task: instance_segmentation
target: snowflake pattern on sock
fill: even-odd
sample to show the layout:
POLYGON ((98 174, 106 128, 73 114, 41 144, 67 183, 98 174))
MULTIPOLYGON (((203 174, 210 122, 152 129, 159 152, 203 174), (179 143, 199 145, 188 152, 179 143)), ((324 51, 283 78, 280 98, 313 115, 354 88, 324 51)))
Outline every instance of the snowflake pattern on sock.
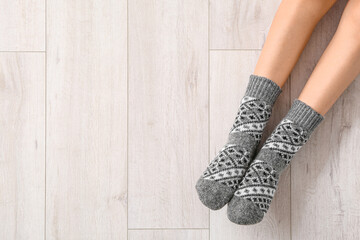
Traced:
MULTIPOLYGON (((224 184, 236 190, 250 163, 251 159, 251 152, 240 145, 231 144, 227 144, 220 150, 218 154, 205 171, 202 176, 204 179, 216 181, 224 184)), ((253 137, 255 141, 255 146, 259 143, 264 129, 271 115, 272 106, 265 102, 256 98, 248 96, 245 96, 242 100, 234 123, 229 133, 235 134, 239 132, 245 133, 253 137)))
MULTIPOLYGON (((271 165, 267 162, 256 158, 251 164, 249 168, 235 193, 235 196, 241 197, 251 201, 265 213, 267 212, 275 193, 279 179, 279 173, 275 171, 271 165)), ((277 153, 284 162, 285 162, 287 166, 294 155, 308 140, 308 132, 303 129, 290 120, 285 118, 276 128, 271 135, 266 141, 262 149, 269 149, 277 153)))

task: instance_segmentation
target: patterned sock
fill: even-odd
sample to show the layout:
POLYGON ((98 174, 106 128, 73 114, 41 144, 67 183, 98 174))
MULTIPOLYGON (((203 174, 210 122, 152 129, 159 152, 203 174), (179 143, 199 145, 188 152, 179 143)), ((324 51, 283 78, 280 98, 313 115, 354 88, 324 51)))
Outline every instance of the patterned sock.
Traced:
POLYGON ((271 114, 273 104, 281 92, 280 87, 270 80, 264 77, 252 75, 251 74, 245 95, 242 100, 234 124, 230 131, 227 143, 226 144, 207 168, 196 184, 196 189, 202 203, 211 209, 216 210, 222 208, 225 204, 229 202, 237 188, 249 165, 254 156, 254 153, 263 133, 263 130, 271 114))
POLYGON ((322 116, 300 100, 295 100, 290 110, 286 116, 275 129, 265 143, 251 164, 244 177, 239 185, 237 190, 228 205, 227 213, 228 217, 232 222, 245 225, 258 223, 262 220, 269 207, 275 193, 278 183, 280 174, 290 162, 295 153, 305 144, 313 131, 323 119, 322 116))

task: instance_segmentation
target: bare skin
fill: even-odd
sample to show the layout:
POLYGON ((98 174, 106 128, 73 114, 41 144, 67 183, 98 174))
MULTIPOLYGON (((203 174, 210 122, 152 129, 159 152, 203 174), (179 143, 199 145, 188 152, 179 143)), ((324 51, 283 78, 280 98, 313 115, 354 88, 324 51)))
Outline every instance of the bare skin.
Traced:
MULTIPOLYGON (((319 61, 298 99, 304 102, 324 116, 343 92, 350 84, 360 72, 360 0, 350 0, 347 5, 342 16, 337 31, 319 61)), ((255 69, 254 74, 267 77, 271 79, 282 88, 299 57, 317 23, 336 1, 332 0, 284 0, 281 4, 275 17, 271 27, 260 57, 255 69)))
POLYGON ((331 41, 321 57, 299 97, 300 100, 306 103, 319 113, 323 115, 328 111, 344 91, 356 77, 360 72, 360 0, 350 0, 347 4, 342 16, 337 30, 331 41))
POLYGON ((267 77, 282 87, 286 81, 290 73, 294 67, 311 35, 318 22, 333 5, 336 0, 283 0, 280 5, 274 18, 260 56, 254 71, 255 76, 256 75, 267 77))

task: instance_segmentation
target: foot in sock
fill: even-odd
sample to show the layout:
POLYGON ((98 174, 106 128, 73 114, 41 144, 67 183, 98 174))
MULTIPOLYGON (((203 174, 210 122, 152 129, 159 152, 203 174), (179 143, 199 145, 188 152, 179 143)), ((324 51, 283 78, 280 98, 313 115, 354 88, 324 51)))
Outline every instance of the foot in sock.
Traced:
POLYGON ((295 100, 290 110, 286 116, 274 130, 261 149, 250 166, 228 205, 227 214, 229 219, 233 222, 239 224, 246 225, 258 223, 262 220, 270 205, 276 190, 281 172, 285 169, 294 155, 307 141, 311 134, 318 124, 322 121, 323 117, 309 106, 299 100, 295 100))
POLYGON ((222 208, 225 204, 229 202, 237 188, 249 165, 260 140, 265 126, 271 114, 273 104, 277 98, 281 91, 280 87, 267 78, 251 75, 245 95, 242 100, 234 123, 229 135, 227 142, 207 168, 196 184, 196 189, 202 203, 211 209, 216 210, 222 208))

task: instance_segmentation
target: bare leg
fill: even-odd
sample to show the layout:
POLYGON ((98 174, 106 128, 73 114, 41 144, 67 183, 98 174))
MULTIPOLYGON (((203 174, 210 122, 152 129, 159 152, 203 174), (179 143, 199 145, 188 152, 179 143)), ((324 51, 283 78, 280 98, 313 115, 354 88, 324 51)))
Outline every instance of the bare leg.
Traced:
MULTIPOLYGON (((228 204, 227 214, 230 221, 239 224, 254 224, 260 222, 263 218, 269 207, 275 192, 281 172, 289 165, 291 160, 296 153, 307 141, 314 130, 320 123, 323 119, 322 115, 326 113, 341 94, 353 80, 360 71, 360 0, 350 0, 345 9, 336 33, 322 56, 309 79, 298 100, 294 101, 291 108, 283 120, 279 123, 248 168, 236 191, 228 204), (267 176, 271 176, 276 179, 275 181, 267 176)), ((282 57, 289 57, 289 59, 280 59, 275 56, 271 56, 279 62, 291 59, 291 64, 286 65, 289 69, 295 58, 280 51, 274 54, 283 53, 282 57)), ((279 76, 275 71, 273 76, 283 77, 284 71, 283 70, 279 76)), ((291 49, 291 39, 284 47, 291 49)), ((304 42, 296 42, 296 49, 304 42)), ((271 62, 270 61, 263 66, 268 67, 271 62)), ((298 54, 297 50, 291 54, 298 54)), ((271 72, 271 68, 267 71, 271 72)))
POLYGON ((282 87, 296 63, 301 53, 309 39, 316 25, 319 21, 337 0, 283 0, 279 7, 274 19, 254 72, 255 75, 267 77, 282 87))
POLYGON ((350 0, 347 5, 343 13, 337 31, 319 61, 309 79, 299 97, 299 100, 304 102, 323 115, 328 111, 343 92, 357 76, 360 72, 360 0, 350 0))

